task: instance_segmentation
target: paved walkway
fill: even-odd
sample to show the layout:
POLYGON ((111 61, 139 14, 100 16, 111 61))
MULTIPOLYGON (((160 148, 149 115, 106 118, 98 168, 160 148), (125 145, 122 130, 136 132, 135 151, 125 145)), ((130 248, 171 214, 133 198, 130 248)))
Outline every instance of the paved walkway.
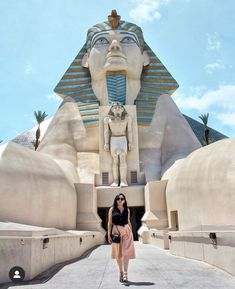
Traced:
POLYGON ((78 261, 66 265, 57 272, 53 274, 53 270, 47 273, 47 281, 44 274, 44 283, 14 286, 14 289, 65 289, 109 289, 129 287, 131 288, 152 289, 190 289, 213 289, 235 289, 235 278, 221 270, 202 262, 188 259, 171 255, 168 251, 159 249, 151 245, 145 245, 135 242, 136 252, 137 258, 134 260, 130 260, 129 271, 129 278, 130 282, 126 284, 119 283, 117 266, 114 260, 110 259, 111 245, 103 245, 96 248, 84 258, 78 261))

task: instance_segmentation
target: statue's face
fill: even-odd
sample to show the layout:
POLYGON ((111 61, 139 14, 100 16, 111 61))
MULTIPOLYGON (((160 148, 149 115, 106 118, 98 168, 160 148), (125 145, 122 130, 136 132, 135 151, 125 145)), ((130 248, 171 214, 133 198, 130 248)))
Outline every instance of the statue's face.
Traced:
POLYGON ((89 68, 91 75, 92 79, 101 79, 105 76, 108 71, 125 71, 128 77, 135 79, 139 79, 142 71, 146 56, 142 53, 139 47, 139 43, 138 38, 133 32, 129 32, 120 30, 113 30, 109 31, 105 31, 95 34, 92 39, 91 45, 91 49, 89 55, 86 55, 85 66, 89 68))
POLYGON ((113 113, 115 117, 121 117, 124 110, 123 106, 119 105, 113 105, 111 109, 111 110, 113 113))

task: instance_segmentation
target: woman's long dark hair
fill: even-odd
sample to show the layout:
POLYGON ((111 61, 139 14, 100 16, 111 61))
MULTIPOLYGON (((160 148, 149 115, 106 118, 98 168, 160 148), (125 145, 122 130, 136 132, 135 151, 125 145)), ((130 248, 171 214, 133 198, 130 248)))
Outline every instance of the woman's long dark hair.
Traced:
POLYGON ((128 207, 125 195, 122 193, 121 193, 117 195, 116 196, 113 203, 113 208, 116 209, 117 209, 117 201, 120 196, 124 196, 123 197, 125 201, 123 205, 125 211, 126 210, 127 210, 128 207))

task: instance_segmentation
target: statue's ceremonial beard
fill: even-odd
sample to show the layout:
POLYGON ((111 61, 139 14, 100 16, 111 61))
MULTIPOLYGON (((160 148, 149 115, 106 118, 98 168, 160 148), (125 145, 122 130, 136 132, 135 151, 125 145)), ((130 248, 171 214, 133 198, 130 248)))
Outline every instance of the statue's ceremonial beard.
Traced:
POLYGON ((113 72, 107 72, 106 79, 106 83, 107 87, 109 104, 111 105, 114 102, 118 102, 124 105, 125 105, 126 101, 126 73, 123 71, 117 71, 113 72))

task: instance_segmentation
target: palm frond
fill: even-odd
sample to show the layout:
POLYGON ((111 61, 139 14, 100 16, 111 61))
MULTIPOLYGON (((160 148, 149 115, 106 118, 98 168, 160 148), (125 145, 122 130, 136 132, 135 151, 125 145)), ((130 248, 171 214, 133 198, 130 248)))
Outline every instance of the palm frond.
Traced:
POLYGON ((43 112, 39 110, 40 111, 34 111, 34 115, 36 119, 38 124, 40 125, 40 123, 42 123, 48 115, 47 115, 45 111, 43 112))
POLYGON ((209 115, 209 113, 205 114, 201 114, 200 116, 197 116, 202 120, 203 124, 207 127, 209 115))

